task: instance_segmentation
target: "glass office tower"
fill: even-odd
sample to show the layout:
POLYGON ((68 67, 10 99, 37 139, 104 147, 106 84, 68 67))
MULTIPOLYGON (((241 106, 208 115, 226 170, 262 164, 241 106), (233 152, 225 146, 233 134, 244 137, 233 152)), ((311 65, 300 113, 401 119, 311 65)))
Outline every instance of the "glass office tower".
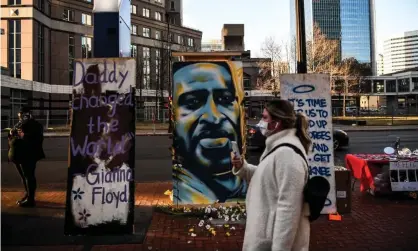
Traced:
MULTIPOLYGON (((305 13, 306 37, 306 41, 312 41, 312 33, 313 25, 316 23, 324 34, 329 38, 339 40, 339 50, 341 59, 353 57, 362 63, 367 63, 371 65, 374 75, 376 70, 375 57, 374 24, 374 0, 304 0, 305 13)), ((291 16, 290 22, 291 26, 291 42, 295 41, 296 35, 296 23, 295 0, 290 0, 291 16)))

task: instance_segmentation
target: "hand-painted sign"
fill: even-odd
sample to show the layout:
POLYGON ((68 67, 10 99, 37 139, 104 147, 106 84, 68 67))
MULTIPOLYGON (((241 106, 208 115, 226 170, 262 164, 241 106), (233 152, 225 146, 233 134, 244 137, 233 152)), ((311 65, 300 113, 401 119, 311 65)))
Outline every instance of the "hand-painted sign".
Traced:
POLYGON ((392 191, 418 191, 418 161, 395 161, 390 163, 390 167, 389 165, 390 170, 391 188, 392 191))
POLYGON ((173 97, 174 141, 173 145, 175 150, 173 164, 173 193, 174 203, 185 204, 209 204, 217 201, 222 202, 244 200, 248 183, 231 173, 231 141, 236 141, 240 149, 245 145, 245 121, 243 101, 244 96, 242 74, 242 62, 236 61, 227 61, 209 62, 200 61, 198 62, 176 62, 173 66, 173 97))
POLYGON ((134 168, 135 124, 135 60, 128 58, 116 58, 112 59, 84 59, 75 61, 75 66, 73 86, 72 119, 69 152, 69 162, 66 207, 65 233, 70 235, 85 234, 113 234, 132 233, 133 229, 134 189, 134 168))
POLYGON ((324 74, 285 74, 280 76, 281 92, 281 98, 293 102, 295 111, 303 113, 309 118, 309 130, 312 141, 312 148, 308 157, 309 165, 309 172, 310 176, 324 176, 329 182, 331 188, 324 208, 322 214, 336 213, 336 199, 335 186, 334 165, 333 142, 332 117, 331 106, 331 94, 329 80, 329 76, 324 74))

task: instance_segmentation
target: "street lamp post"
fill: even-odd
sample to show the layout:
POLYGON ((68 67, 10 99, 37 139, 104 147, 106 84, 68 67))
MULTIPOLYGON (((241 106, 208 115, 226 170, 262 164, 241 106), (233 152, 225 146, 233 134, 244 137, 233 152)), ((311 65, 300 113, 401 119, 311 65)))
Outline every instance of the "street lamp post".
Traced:
POLYGON ((172 108, 170 100, 171 100, 172 92, 171 70, 171 47, 170 24, 170 20, 169 18, 170 16, 168 12, 166 12, 165 15, 166 20, 167 24, 167 35, 168 63, 168 97, 169 95, 168 109, 169 127, 168 132, 171 133, 173 129, 172 120, 171 122, 172 112, 172 108))
POLYGON ((296 53, 297 61, 297 73, 307 73, 307 62, 306 47, 305 26, 304 5, 304 0, 295 0, 296 20, 296 28, 297 44, 296 49, 297 49, 296 53))

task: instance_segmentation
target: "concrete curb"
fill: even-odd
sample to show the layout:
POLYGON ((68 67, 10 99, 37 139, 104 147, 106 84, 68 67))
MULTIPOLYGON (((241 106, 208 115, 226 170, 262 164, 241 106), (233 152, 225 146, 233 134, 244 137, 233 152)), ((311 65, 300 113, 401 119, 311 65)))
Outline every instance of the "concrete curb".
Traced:
MULTIPOLYGON (((154 133, 150 132, 148 133, 138 132, 137 131, 136 136, 169 136, 172 134, 170 133, 162 132, 160 133, 158 132, 154 133)), ((44 136, 44 138, 52 138, 69 137, 70 134, 55 134, 45 133, 44 136)), ((2 134, 1 137, 3 138, 7 138, 7 134, 2 134)))
POLYGON ((377 128, 373 129, 361 128, 340 128, 334 127, 334 129, 337 129, 342 130, 346 132, 373 132, 390 131, 418 131, 418 127, 416 128, 395 128, 391 129, 387 128, 377 128))

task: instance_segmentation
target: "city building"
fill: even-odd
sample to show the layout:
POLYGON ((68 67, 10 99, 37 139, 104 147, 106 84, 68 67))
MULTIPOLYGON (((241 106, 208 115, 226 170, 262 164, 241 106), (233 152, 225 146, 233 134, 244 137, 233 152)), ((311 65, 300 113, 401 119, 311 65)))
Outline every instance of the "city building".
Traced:
POLYGON ((418 66, 418 30, 413 31, 405 32, 403 36, 395 37, 389 39, 384 42, 384 74, 400 71, 418 66))
MULTIPOLYGON (((356 58, 361 63, 368 63, 372 69, 373 75, 376 75, 375 47, 375 37, 374 33, 375 27, 375 15, 374 0, 323 0, 319 1, 309 0, 304 0, 305 18, 305 30, 307 43, 313 40, 313 28, 315 24, 320 28, 321 32, 327 36, 327 38, 338 41, 339 58, 341 60, 352 57, 356 58)), ((295 0, 290 0, 290 21, 291 41, 296 44, 296 15, 295 0)), ((296 70, 296 62, 292 62, 292 69, 296 70)))
MULTIPOLYGON (((224 24, 221 31, 221 38, 219 41, 215 39, 203 42, 202 41, 201 52, 209 52, 218 53, 221 55, 228 55, 233 54, 236 56, 231 56, 231 60, 240 60, 243 64, 243 81, 245 98, 244 98, 246 113, 248 117, 260 116, 266 101, 276 98, 272 90, 260 90, 259 85, 260 81, 264 76, 269 82, 272 78, 271 73, 274 67, 276 71, 287 72, 289 67, 285 62, 281 62, 274 66, 270 58, 251 58, 251 50, 245 50, 245 31, 244 33, 245 28, 244 24, 224 24), (264 69, 263 65, 269 65, 268 69, 264 69)), ((280 88, 277 85, 277 90, 280 88)))
MULTIPOLYGON (((1 0, 1 60, 2 74, 6 73, 10 78, 4 77, 11 86, 6 88, 2 83, 2 100, 1 104, 2 120, 15 121, 18 108, 24 105, 36 108, 36 115, 43 116, 47 113, 49 118, 53 118, 49 123, 57 122, 67 118, 71 91, 67 92, 72 80, 74 59, 94 57, 93 52, 93 30, 94 20, 92 12, 93 0, 1 0), (39 91, 34 91, 33 86, 40 87, 39 91), (13 82, 20 83, 13 86, 13 82)), ((131 0, 131 56, 137 58, 137 91, 139 107, 154 106, 156 99, 162 100, 168 97, 167 91, 169 70, 161 73, 159 64, 171 64, 170 51, 200 51, 202 32, 182 25, 182 0, 131 0)))
POLYGON ((379 76, 384 74, 384 55, 382 54, 378 54, 377 61, 377 75, 379 76))
POLYGON ((219 51, 223 51, 223 44, 222 40, 217 39, 214 39, 210 40, 202 41, 201 47, 201 51, 204 52, 210 52, 219 51))
POLYGON ((224 24, 222 30, 222 40, 224 48, 224 50, 229 51, 244 51, 245 49, 244 36, 245 36, 244 31, 244 24, 224 24))

